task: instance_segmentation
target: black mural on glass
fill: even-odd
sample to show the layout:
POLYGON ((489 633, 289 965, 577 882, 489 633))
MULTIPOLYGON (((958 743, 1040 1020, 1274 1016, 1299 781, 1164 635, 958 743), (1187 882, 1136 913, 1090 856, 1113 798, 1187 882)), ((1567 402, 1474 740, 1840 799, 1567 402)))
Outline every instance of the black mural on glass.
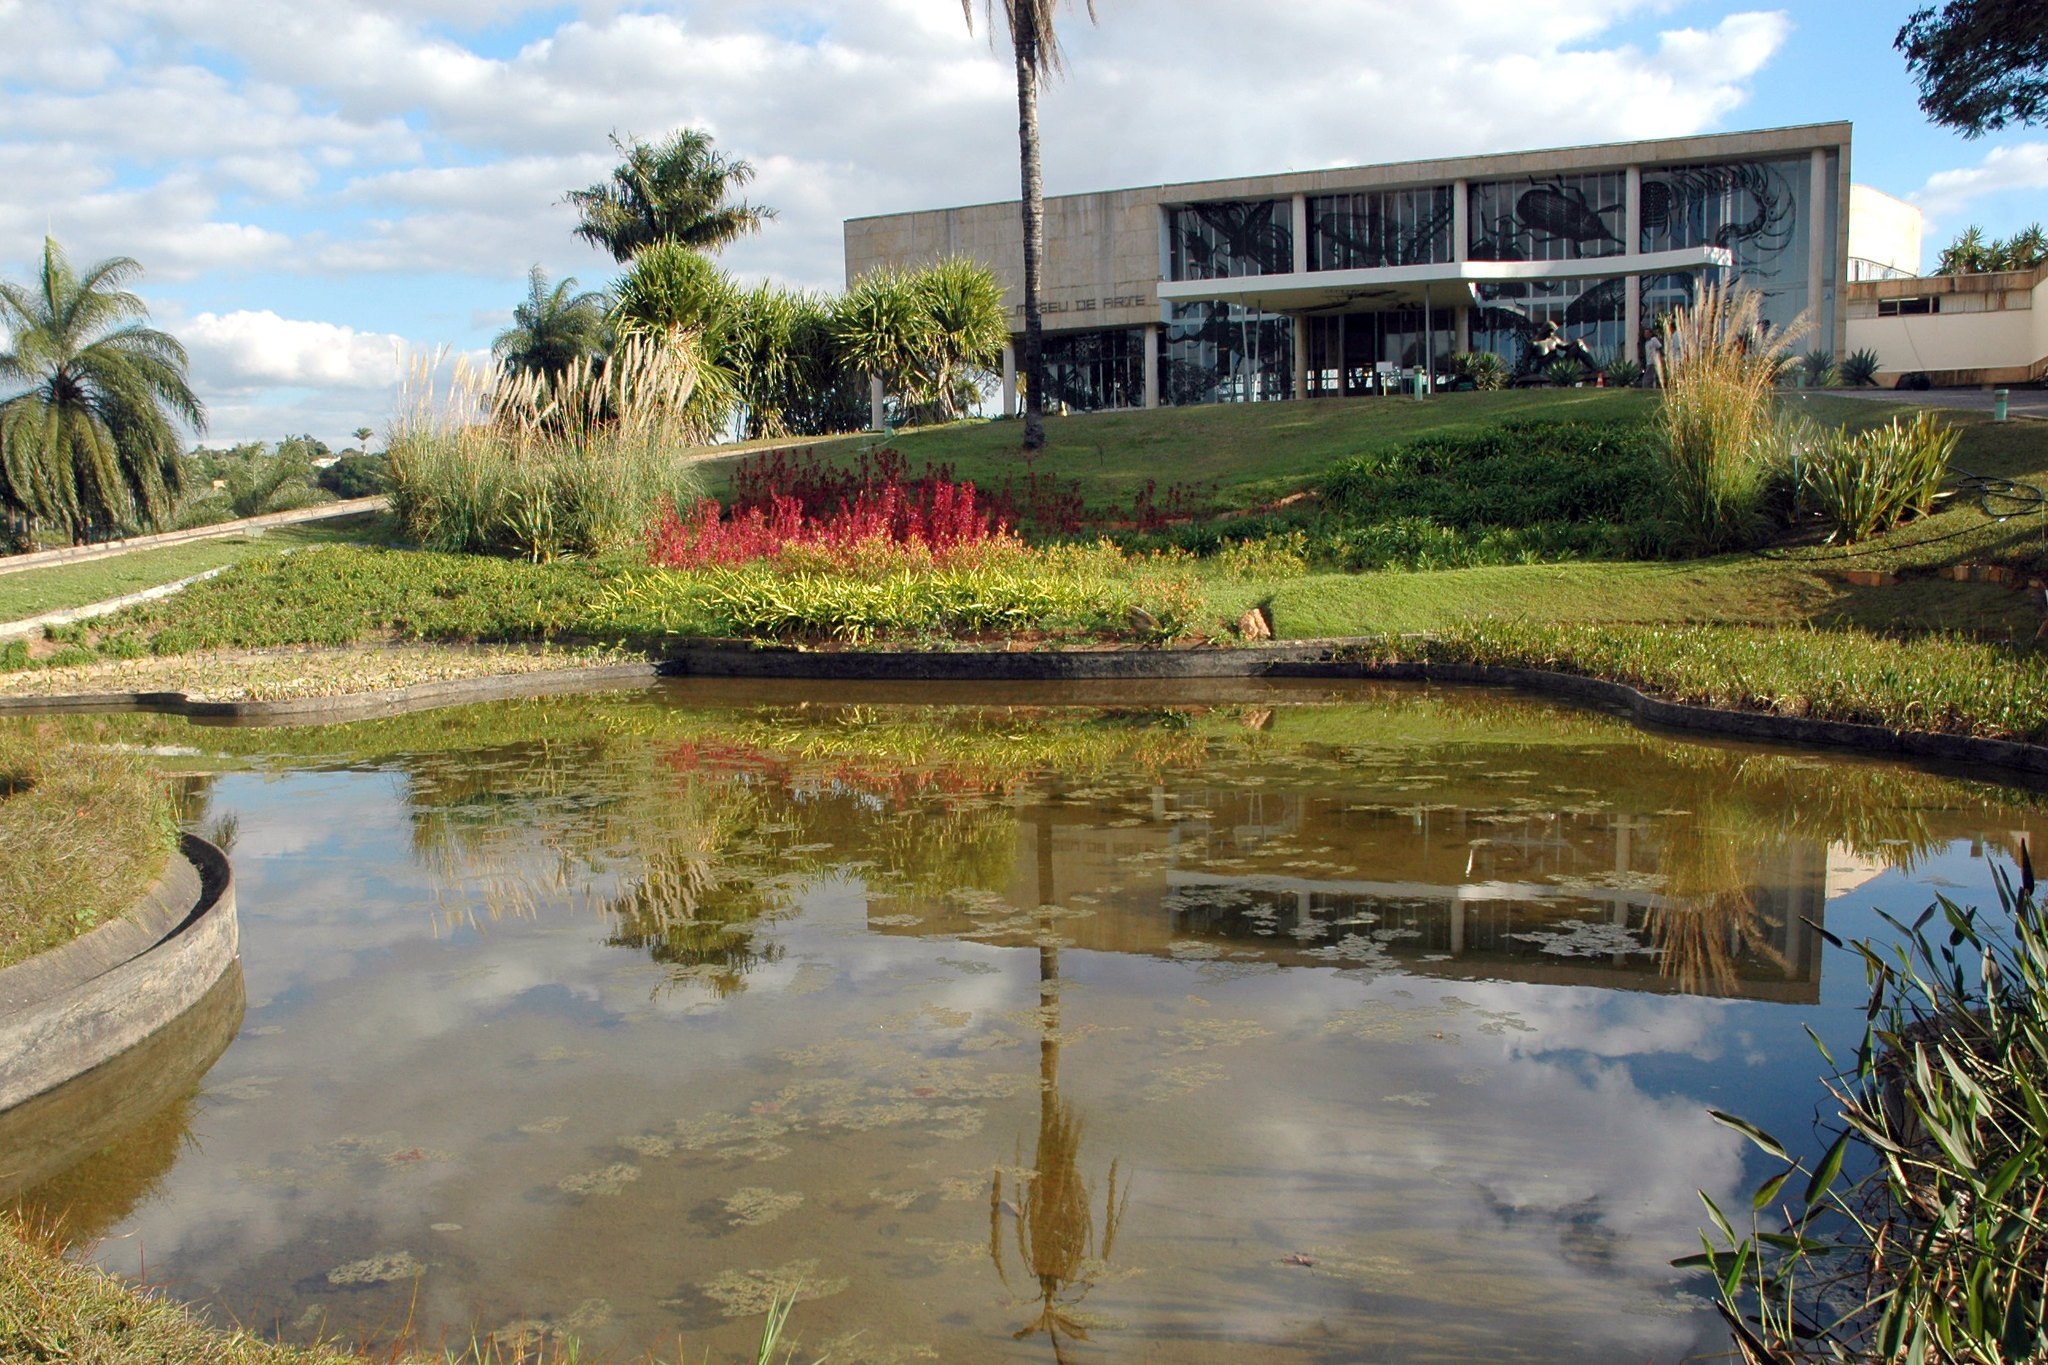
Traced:
POLYGON ((1080 412, 1143 406, 1145 381, 1144 334, 1141 328, 1121 328, 1050 334, 1045 338, 1044 359, 1046 408, 1080 412))
POLYGON ((1291 318, 1236 308, 1221 302, 1175 304, 1162 349, 1162 401, 1174 406, 1216 402, 1270 401, 1285 398, 1292 392, 1293 339, 1291 318))
MULTIPOLYGON (((1640 248, 1647 253, 1710 245, 1730 251, 1734 277, 1764 295, 1764 316, 1776 326, 1790 325, 1798 301, 1786 296, 1805 290, 1803 262, 1797 260, 1799 241, 1799 201, 1796 186, 1780 163, 1752 162, 1664 167, 1642 172, 1640 248)), ((1644 277, 1642 312, 1645 326, 1692 302, 1700 280, 1697 272, 1644 277)))
POLYGON ((1468 255, 1473 260, 1518 261, 1597 258, 1625 253, 1625 179, 1618 173, 1590 175, 1471 185, 1469 207, 1471 224, 1468 255))
POLYGON ((1290 205, 1284 200, 1224 201, 1192 204, 1170 210, 1171 277, 1175 280, 1194 280, 1288 273, 1292 270, 1293 236, 1290 205))
POLYGON ((1320 197, 1310 200, 1309 215, 1314 231, 1309 245, 1311 270, 1357 269, 1446 262, 1452 259, 1451 232, 1455 216, 1452 188, 1444 186, 1427 190, 1320 197))

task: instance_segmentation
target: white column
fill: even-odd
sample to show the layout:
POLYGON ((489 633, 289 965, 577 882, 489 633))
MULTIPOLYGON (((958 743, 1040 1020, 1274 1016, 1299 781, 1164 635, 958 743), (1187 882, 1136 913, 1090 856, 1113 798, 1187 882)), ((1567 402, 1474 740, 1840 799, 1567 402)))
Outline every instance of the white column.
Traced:
POLYGON ((1002 412, 1005 417, 1014 417, 1018 414, 1017 389, 1017 372, 1016 353, 1014 345, 1006 342, 1002 351, 1002 412))
MULTIPOLYGON (((1452 258, 1456 263, 1468 260, 1469 244, 1469 182, 1460 179, 1453 184, 1452 258)), ((1460 355, 1471 351, 1470 316, 1471 285, 1460 283, 1458 296, 1459 302, 1455 309, 1456 348, 1460 355)))
POLYGON ((883 381, 879 376, 870 376, 871 430, 882 431, 885 426, 885 412, 884 408, 885 396, 883 381))
MULTIPOLYGON (((1626 254, 1635 255, 1641 253, 1641 167, 1631 165, 1626 172, 1624 236, 1626 254)), ((1625 358, 1641 363, 1640 335, 1641 329, 1641 276, 1631 275, 1625 278, 1625 334, 1622 353, 1625 358)))
POLYGON ((1160 404, 1160 362, 1161 326, 1155 323, 1145 326, 1145 387, 1144 404, 1147 409, 1157 408, 1160 404))
POLYGON ((1294 194, 1292 198, 1292 224, 1293 232, 1292 268, 1295 274, 1307 273, 1308 267, 1308 222, 1307 199, 1306 194, 1294 194))
POLYGON ((1470 328, 1470 307, 1462 305, 1454 309, 1456 333, 1455 347, 1458 354, 1467 354, 1471 351, 1470 328))
POLYGON ((1810 201, 1808 213, 1808 305, 1816 329, 1809 344, 1816 349, 1834 350, 1833 301, 1828 267, 1833 240, 1828 221, 1828 182, 1825 150, 1816 147, 1810 154, 1810 201))
POLYGON ((1297 315, 1292 318, 1293 358, 1292 395, 1298 400, 1307 398, 1307 330, 1305 317, 1297 315))

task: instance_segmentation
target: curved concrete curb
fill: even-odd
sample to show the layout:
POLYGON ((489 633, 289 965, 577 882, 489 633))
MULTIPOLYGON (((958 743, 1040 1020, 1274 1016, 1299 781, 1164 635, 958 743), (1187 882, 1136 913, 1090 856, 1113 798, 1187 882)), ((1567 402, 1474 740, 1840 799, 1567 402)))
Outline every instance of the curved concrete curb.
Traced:
POLYGON ((138 1044, 198 1003, 237 959, 238 930, 232 870, 224 853, 202 839, 187 834, 164 876, 130 913, 65 945, 0 972, 0 1111, 57 1088, 138 1044))
MULTIPOLYGON (((72 1080, 0 1114, 0 1199, 10 1199, 59 1175, 118 1142, 170 1106, 191 1095, 237 1034, 246 1009, 245 989, 239 963, 231 962, 227 971, 192 1008, 138 1044, 72 1080)), ((162 1166, 133 1167, 124 1153, 107 1174, 108 1183, 138 1192, 161 1172, 162 1166)), ((86 1211, 73 1207, 65 1220, 72 1230, 92 1237, 98 1229, 71 1221, 86 1211)), ((116 1195, 105 1202, 124 1202, 116 1195)))
POLYGON ((731 646, 686 646, 664 661, 473 678, 349 696, 238 702, 191 701, 184 693, 111 693, 45 697, 0 697, 0 715, 153 710, 228 724, 326 723, 504 698, 617 689, 668 677, 810 681, 1035 683, 1258 679, 1387 680, 1515 687, 1619 708, 1644 723, 1780 743, 1826 746, 2048 774, 2048 746, 1671 702, 1618 682, 1540 669, 1421 663, 1375 663, 1344 656, 1370 641, 1333 639, 1279 645, 1175 650, 1128 649, 1016 652, 834 652, 731 646))

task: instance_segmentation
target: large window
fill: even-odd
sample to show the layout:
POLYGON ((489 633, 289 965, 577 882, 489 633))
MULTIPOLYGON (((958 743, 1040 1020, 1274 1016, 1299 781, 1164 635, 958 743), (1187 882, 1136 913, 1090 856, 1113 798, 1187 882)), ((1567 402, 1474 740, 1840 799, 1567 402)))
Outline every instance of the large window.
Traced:
POLYGON ((1626 254, 1626 176, 1620 172, 1571 176, 1535 177, 1512 181, 1477 183, 1468 188, 1468 256, 1475 260, 1522 261, 1569 260, 1626 254))
POLYGON ((1080 412, 1143 406, 1145 390, 1145 347, 1142 327, 1045 334, 1042 355, 1046 383, 1045 408, 1080 412))
POLYGON ((1291 202, 1286 200, 1200 202, 1168 210, 1170 279, 1181 281, 1292 273, 1293 241, 1291 202))
POLYGON ((1292 319, 1282 315, 1258 313, 1216 301, 1174 305, 1162 348, 1162 401, 1169 405, 1277 400, 1292 396, 1292 319))
POLYGON ((1313 197, 1307 202, 1310 227, 1308 266, 1312 270, 1337 270, 1448 262, 1454 258, 1452 235, 1454 208, 1452 187, 1313 197))
POLYGON ((1376 312, 1310 316, 1306 321, 1308 391, 1313 395, 1332 396, 1371 392, 1383 387, 1370 377, 1383 365, 1411 369, 1422 365, 1424 355, 1433 355, 1439 371, 1455 351, 1455 312, 1447 308, 1432 309, 1428 318, 1420 307, 1376 312))
MULTIPOLYGON (((1787 327, 1809 306, 1807 229, 1809 159, 1692 165, 1644 169, 1641 190, 1641 251, 1652 252, 1700 246, 1724 247, 1732 253, 1735 277, 1763 295, 1763 315, 1774 327, 1787 327)), ((1689 297, 1691 282, 1673 276, 1645 286, 1644 323, 1652 326, 1659 314, 1689 297)))
POLYGON ((1552 323, 1565 338, 1584 341, 1596 360, 1604 364, 1625 352, 1627 278, 1614 277, 1605 279, 1566 279, 1485 283, 1476 287, 1476 305, 1470 313, 1470 344, 1474 351, 1489 351, 1501 357, 1516 375, 1533 372, 1536 360, 1529 343, 1552 323))

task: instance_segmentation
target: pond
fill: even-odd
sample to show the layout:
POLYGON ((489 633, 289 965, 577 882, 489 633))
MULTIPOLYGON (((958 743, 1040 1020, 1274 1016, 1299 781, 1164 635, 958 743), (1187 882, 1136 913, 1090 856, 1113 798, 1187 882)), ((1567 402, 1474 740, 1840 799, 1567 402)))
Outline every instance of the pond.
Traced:
POLYGON ((1805 1029, 1854 1047, 1865 993, 1861 966, 1819 935, 1870 936, 1941 895, 1979 904, 2043 813, 2032 792, 1887 762, 1649 732, 1609 714, 1490 691, 1301 683, 1103 691, 703 684, 463 708, 329 728, 227 729, 143 716, 41 722, 153 751, 182 777, 192 826, 230 844, 241 887, 243 973, 122 1073, 0 1119, 0 1161, 31 1214, 57 1216, 100 1263, 284 1340, 422 1341, 581 1342, 587 1353, 748 1360, 770 1297, 791 1290, 806 1361, 1676 1361, 1722 1342, 1699 1285, 1667 1265, 1698 1248, 1699 1190, 1737 1201, 1763 1170, 1706 1108, 1730 1109, 1811 1147, 1820 1060, 1805 1029))

